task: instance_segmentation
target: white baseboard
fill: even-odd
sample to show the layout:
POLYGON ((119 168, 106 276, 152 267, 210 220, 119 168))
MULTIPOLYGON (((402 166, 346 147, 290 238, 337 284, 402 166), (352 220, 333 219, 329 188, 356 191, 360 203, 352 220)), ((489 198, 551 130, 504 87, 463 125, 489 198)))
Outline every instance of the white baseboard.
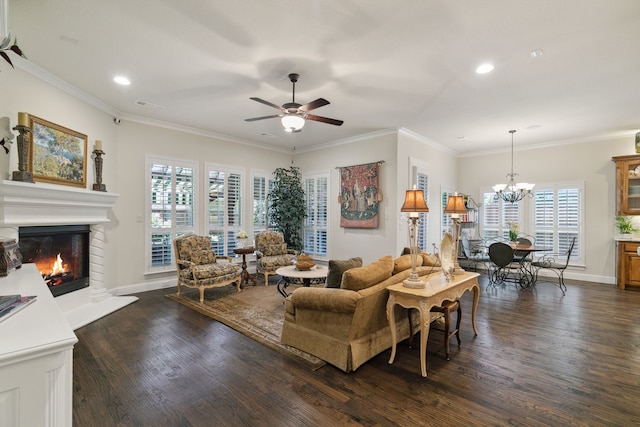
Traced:
POLYGON ((122 286, 108 290, 114 295, 128 295, 136 293, 145 292, 160 289, 168 288, 172 287, 176 287, 177 279, 173 277, 169 278, 165 278, 141 283, 122 286))

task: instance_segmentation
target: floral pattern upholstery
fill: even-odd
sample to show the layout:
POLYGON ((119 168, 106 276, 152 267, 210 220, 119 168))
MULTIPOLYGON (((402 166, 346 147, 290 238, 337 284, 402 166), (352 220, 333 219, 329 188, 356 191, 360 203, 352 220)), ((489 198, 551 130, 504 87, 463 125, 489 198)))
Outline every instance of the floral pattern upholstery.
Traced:
POLYGON ((268 230, 260 233, 255 236, 256 255, 256 271, 264 275, 265 283, 266 287, 268 284, 268 275, 275 275, 275 271, 279 268, 285 266, 292 265, 298 251, 288 249, 283 237, 282 233, 268 230))
POLYGON ((232 263, 230 257, 216 256, 212 249, 209 237, 190 233, 179 237, 174 240, 174 254, 176 262, 178 279, 177 286, 179 295, 181 290, 181 285, 199 289, 200 293, 200 302, 204 301, 204 290, 209 288, 225 286, 235 282, 239 293, 240 291, 240 266, 232 263), (225 260, 228 262, 216 262, 219 260, 225 260))

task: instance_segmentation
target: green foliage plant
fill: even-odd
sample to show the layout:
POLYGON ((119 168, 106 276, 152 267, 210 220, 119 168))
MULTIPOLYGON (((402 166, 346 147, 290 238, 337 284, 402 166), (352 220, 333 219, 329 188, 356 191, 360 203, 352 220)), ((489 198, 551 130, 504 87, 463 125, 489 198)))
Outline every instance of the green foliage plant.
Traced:
POLYGON ((13 52, 13 53, 26 59, 26 57, 22 51, 17 44, 17 39, 14 39, 13 44, 11 41, 11 35, 9 34, 4 38, 0 44, 0 57, 1 57, 14 68, 14 66, 8 54, 9 52, 13 52))
POLYGON ((302 230, 303 222, 306 217, 306 212, 305 193, 302 185, 300 172, 298 167, 292 166, 288 168, 277 168, 273 173, 274 178, 272 187, 269 192, 269 206, 268 211, 270 226, 283 233, 284 239, 287 244, 288 248, 300 251, 303 249, 302 234, 302 230))
POLYGON ((616 219, 616 227, 617 227, 620 234, 631 234, 638 230, 634 228, 631 217, 623 216, 617 216, 616 219))

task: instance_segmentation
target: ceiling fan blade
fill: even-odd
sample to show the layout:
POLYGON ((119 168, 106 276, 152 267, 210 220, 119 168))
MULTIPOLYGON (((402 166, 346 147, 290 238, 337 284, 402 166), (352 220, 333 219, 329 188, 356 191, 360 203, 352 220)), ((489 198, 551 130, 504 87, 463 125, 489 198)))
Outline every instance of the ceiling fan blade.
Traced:
POLYGON ((300 111, 307 112, 320 107, 330 104, 330 102, 323 98, 319 98, 300 107, 299 108, 300 111))
POLYGON ((309 120, 321 122, 338 126, 341 126, 344 122, 341 120, 334 119, 325 117, 307 114, 304 117, 309 120))
POLYGON ((266 105, 274 108, 280 110, 282 110, 282 107, 277 105, 270 102, 257 97, 251 97, 250 99, 266 105))
POLYGON ((281 117, 281 115, 268 115, 270 116, 265 116, 257 117, 253 118, 245 119, 245 121, 249 122, 266 119, 281 117))

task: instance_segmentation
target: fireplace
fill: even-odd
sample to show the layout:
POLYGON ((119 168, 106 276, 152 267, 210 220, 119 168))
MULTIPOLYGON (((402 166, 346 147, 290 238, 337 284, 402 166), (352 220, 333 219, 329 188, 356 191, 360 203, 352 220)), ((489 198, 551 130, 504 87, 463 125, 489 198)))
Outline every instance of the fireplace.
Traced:
MULTIPOLYGON (((83 233, 89 241, 85 254, 85 260, 79 263, 85 267, 83 276, 87 278, 90 286, 55 297, 55 301, 64 314, 72 328, 76 329, 113 312, 137 300, 137 297, 112 295, 105 287, 105 273, 108 269, 105 262, 108 255, 105 249, 105 224, 110 223, 109 214, 119 196, 114 193, 87 190, 68 186, 43 183, 28 183, 16 181, 0 180, 0 239, 14 239, 22 243, 22 230, 34 227, 55 227, 69 225, 87 224, 91 231, 83 233), (85 262, 89 264, 87 269, 85 262)), ((72 259, 61 253, 62 262, 72 263, 72 259)))
POLYGON ((45 282, 54 296, 60 296, 89 286, 89 261, 90 225, 61 225, 59 226, 41 226, 19 227, 19 248, 23 258, 23 263, 34 263, 40 272, 45 282))

